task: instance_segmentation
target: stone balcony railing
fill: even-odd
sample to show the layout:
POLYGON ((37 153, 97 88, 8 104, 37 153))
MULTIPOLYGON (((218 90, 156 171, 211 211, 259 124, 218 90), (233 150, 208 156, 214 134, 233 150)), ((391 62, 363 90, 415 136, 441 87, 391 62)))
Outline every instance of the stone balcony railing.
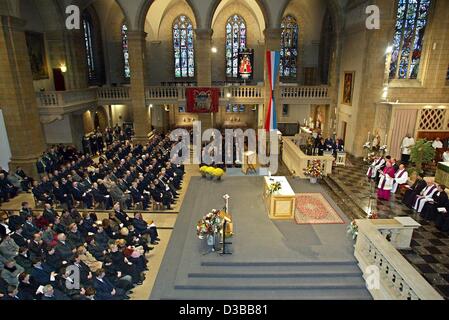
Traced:
MULTIPOLYGON (((121 87, 103 87, 54 92, 37 92, 37 99, 40 109, 41 115, 56 114, 60 114, 93 107, 100 105, 123 104, 130 104, 130 86, 123 86, 121 87)), ((330 103, 327 86, 308 87, 300 86, 281 86, 277 87, 275 94, 280 104, 293 103, 330 103)), ((220 86, 220 102, 224 104, 231 103, 263 104, 265 95, 265 86, 220 86)), ((145 88, 145 97, 147 105, 154 104, 174 104, 186 101, 185 87, 171 86, 150 86, 145 88)))
POLYGON ((88 88, 85 89, 65 91, 45 92, 45 91, 37 93, 37 101, 39 108, 40 115, 49 117, 62 115, 66 113, 70 113, 85 108, 89 108, 96 107, 98 104, 97 88, 88 88))
POLYGON ((354 254, 359 263, 359 266, 364 273, 365 280, 367 281, 368 288, 374 299, 379 300, 442 300, 443 298, 419 273, 386 238, 380 231, 386 227, 378 227, 368 219, 362 220, 356 220, 358 231, 354 254), (379 270, 378 274, 374 271, 379 270))
POLYGON ((284 103, 292 102, 300 100, 304 101, 305 100, 324 101, 329 100, 329 86, 279 86, 279 100, 284 101, 284 103))

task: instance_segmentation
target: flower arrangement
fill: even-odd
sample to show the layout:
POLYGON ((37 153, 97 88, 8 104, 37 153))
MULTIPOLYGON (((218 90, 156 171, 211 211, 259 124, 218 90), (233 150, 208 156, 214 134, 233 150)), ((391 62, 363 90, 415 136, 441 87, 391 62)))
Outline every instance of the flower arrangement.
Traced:
POLYGON ((200 172, 203 177, 207 176, 206 175, 206 169, 210 167, 207 166, 201 166, 200 168, 200 172))
POLYGON ((212 170, 212 175, 218 179, 216 180, 220 180, 223 175, 224 175, 224 170, 220 168, 214 168, 216 169, 212 170))
POLYGON ((216 168, 208 166, 203 166, 201 167, 200 168, 200 172, 203 177, 206 177, 210 179, 216 178, 217 180, 221 180, 221 178, 224 174, 224 170, 220 168, 216 168))
POLYGON ((304 170, 305 177, 306 176, 313 178, 321 178, 323 173, 322 169, 321 162, 320 160, 313 160, 304 170))
POLYGON ((371 142, 367 141, 363 146, 364 150, 365 149, 371 150, 371 142))
POLYGON ((370 152, 372 153, 368 153, 368 155, 362 160, 366 163, 370 164, 374 162, 376 156, 375 152, 370 152))
POLYGON ((378 219, 378 215, 377 212, 373 211, 369 213, 368 212, 367 219, 378 219))
POLYGON ((211 212, 206 215, 200 220, 198 222, 196 227, 198 239, 204 239, 205 237, 213 235, 216 232, 218 232, 221 226, 221 221, 218 210, 212 210, 212 212, 211 212))
POLYGON ((356 239, 358 235, 358 227, 355 221, 354 219, 348 227, 347 232, 349 234, 351 234, 353 240, 357 240, 356 239))
POLYGON ((277 191, 281 190, 281 183, 279 182, 275 182, 271 183, 268 187, 267 193, 271 195, 272 194, 277 191))

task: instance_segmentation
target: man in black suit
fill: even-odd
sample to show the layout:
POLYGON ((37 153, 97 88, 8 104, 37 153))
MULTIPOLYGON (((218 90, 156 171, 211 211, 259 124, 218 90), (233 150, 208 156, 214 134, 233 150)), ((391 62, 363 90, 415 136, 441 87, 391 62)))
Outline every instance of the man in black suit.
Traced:
POLYGON ((97 183, 94 183, 92 189, 92 194, 95 201, 98 202, 103 203, 104 206, 106 210, 110 210, 112 207, 112 199, 110 195, 109 194, 105 194, 99 190, 99 187, 97 183))
POLYGON ((143 194, 139 191, 137 182, 136 181, 132 183, 132 187, 130 189, 132 199, 134 204, 138 203, 142 203, 143 205, 143 210, 146 210, 148 207, 148 198, 143 196, 143 194))
POLYGON ((33 184, 32 192, 35 198, 39 201, 46 203, 53 203, 53 200, 49 193, 43 190, 42 185, 37 182, 39 181, 34 181, 33 184))
POLYGON ((82 185, 78 184, 78 182, 73 182, 72 193, 73 199, 78 202, 82 202, 83 203, 85 208, 89 208, 89 209, 93 207, 93 198, 91 194, 89 189, 85 189, 82 185))
POLYGON ((5 175, 4 173, 0 173, 0 190, 2 193, 6 203, 10 200, 9 199, 13 198, 17 195, 18 191, 18 190, 8 179, 5 175))
POLYGON ((53 193, 55 197, 55 199, 61 203, 61 205, 67 209, 71 209, 70 208, 72 204, 72 199, 70 194, 69 194, 61 187, 60 186, 58 181, 54 181, 53 184, 53 193))
POLYGON ((23 226, 23 233, 22 233, 25 238, 31 241, 36 233, 40 232, 39 228, 34 224, 32 216, 27 216, 25 222, 23 226))
POLYGON ((114 205, 114 209, 115 217, 119 219, 122 224, 126 227, 132 224, 132 218, 129 217, 126 212, 122 211, 119 202, 116 202, 114 205))
POLYGON ((28 245, 28 239, 27 239, 22 235, 23 229, 22 225, 18 225, 15 230, 11 235, 11 237, 14 241, 19 247, 27 247, 28 245))
POLYGON ((31 275, 35 282, 40 286, 44 286, 55 281, 55 277, 57 273, 52 271, 51 268, 46 265, 40 257, 39 257, 32 259, 33 265, 33 269, 32 267, 31 275))
POLYGON ((33 179, 27 176, 26 174, 21 167, 17 167, 16 170, 15 175, 18 177, 21 184, 21 187, 23 191, 28 192, 31 188, 33 179))
POLYGON ((43 216, 50 224, 54 224, 55 220, 58 215, 58 214, 54 209, 51 204, 47 203, 44 206, 43 216))
POLYGON ((57 244, 55 248, 57 253, 60 255, 63 260, 68 262, 72 260, 76 251, 76 247, 75 249, 70 243, 66 241, 66 234, 62 233, 58 235, 58 239, 57 244))
POLYGON ((104 269, 99 269, 96 273, 95 279, 93 281, 96 292, 96 298, 99 300, 117 300, 130 299, 126 294, 123 289, 117 288, 105 277, 106 274, 104 269))

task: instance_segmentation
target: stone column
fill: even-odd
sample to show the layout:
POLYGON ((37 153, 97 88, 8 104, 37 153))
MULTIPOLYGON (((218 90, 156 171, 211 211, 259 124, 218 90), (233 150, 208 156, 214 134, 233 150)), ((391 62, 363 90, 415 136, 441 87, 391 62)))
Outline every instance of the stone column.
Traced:
POLYGON ((145 95, 145 40, 147 35, 145 32, 137 31, 128 31, 129 58, 131 73, 131 77, 130 81, 131 85, 130 90, 130 96, 132 104, 133 116, 135 134, 134 141, 140 143, 146 143, 148 134, 150 132, 151 122, 149 115, 148 106, 146 106, 145 95))
POLYGON ((204 86, 206 87, 211 86, 212 81, 211 76, 211 70, 212 66, 211 61, 211 45, 213 30, 211 29, 195 29, 196 37, 195 49, 196 61, 196 75, 198 86, 204 86))
MULTIPOLYGON (((266 51, 280 51, 281 35, 282 30, 279 28, 270 28, 264 30, 265 42, 265 49, 263 54, 264 64, 264 77, 265 91, 264 106, 264 110, 263 114, 264 114, 263 124, 265 123, 265 119, 270 98, 270 81, 268 75, 267 68, 266 51)), ((279 115, 282 109, 278 102, 280 100, 276 97, 277 106, 276 110, 278 115, 279 115)), ((276 89, 275 93, 276 95, 278 91, 276 89)))
MULTIPOLYGON (((196 75, 197 83, 199 87, 210 87, 212 83, 212 70, 211 72, 212 64, 211 49, 213 29, 195 29, 196 39, 195 47, 196 65, 196 75)), ((198 120, 202 122, 202 130, 214 127, 215 119, 216 117, 214 113, 207 113, 205 114, 198 114, 198 120)))
POLYGON ((66 57, 67 73, 64 74, 66 85, 67 90, 79 89, 88 88, 88 73, 86 61, 87 59, 86 55, 86 51, 84 41, 84 35, 83 30, 77 30, 67 30, 64 32, 66 51, 66 57))
POLYGON ((33 86, 33 80, 24 31, 25 21, 11 16, 0 16, 0 107, 3 111, 7 131, 12 155, 10 165, 10 170, 15 172, 16 166, 21 166, 27 174, 37 178, 36 162, 38 158, 46 148, 44 137, 39 115, 35 92, 33 86))

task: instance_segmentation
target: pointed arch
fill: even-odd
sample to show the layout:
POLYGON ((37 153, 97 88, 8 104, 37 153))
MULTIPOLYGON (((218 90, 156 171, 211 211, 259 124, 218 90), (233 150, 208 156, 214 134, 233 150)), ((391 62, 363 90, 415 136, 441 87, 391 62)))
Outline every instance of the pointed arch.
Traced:
MULTIPOLYGON (((262 21, 262 31, 267 28, 270 24, 270 17, 268 13, 268 11, 265 4, 264 4, 263 0, 249 0, 249 2, 253 2, 252 1, 256 3, 262 17, 259 22, 260 24, 262 21)), ((210 5, 209 7, 206 24, 205 27, 209 29, 210 28, 212 28, 214 18, 220 5, 225 1, 230 2, 227 0, 213 0, 210 5)))

